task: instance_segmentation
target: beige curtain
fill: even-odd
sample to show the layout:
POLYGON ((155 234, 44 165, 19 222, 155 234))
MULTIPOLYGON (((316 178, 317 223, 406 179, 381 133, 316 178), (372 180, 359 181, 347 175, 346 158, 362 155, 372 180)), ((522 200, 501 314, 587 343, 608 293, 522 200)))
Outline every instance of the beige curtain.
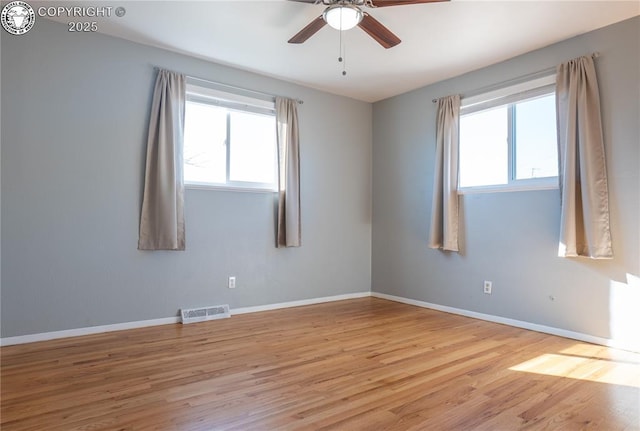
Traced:
POLYGON ((301 246, 300 180, 299 153, 299 137, 297 107, 297 101, 290 99, 277 97, 275 102, 276 110, 278 157, 278 205, 276 235, 276 247, 296 247, 301 246))
POLYGON ((431 221, 428 247, 451 251, 459 251, 458 240, 458 197, 457 193, 458 177, 459 116, 460 106, 460 95, 454 95, 438 99, 436 131, 436 149, 431 221))
POLYGON ((184 75, 160 69, 156 80, 149 123, 144 191, 140 223, 138 250, 185 250, 184 204, 183 147, 186 85, 184 75))
POLYGON ((595 67, 591 56, 584 56, 558 66, 557 71, 556 93, 558 140, 560 160, 561 220, 559 255, 563 257, 582 256, 599 259, 613 258, 610 230, 608 192, 605 157, 600 109, 599 93, 595 67))

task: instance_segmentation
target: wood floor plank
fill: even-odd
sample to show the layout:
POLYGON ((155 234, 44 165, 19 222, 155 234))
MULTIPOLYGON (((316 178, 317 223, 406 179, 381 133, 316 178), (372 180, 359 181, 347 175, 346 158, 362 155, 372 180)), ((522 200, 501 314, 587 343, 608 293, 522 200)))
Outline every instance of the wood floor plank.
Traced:
POLYGON ((3 431, 210 430, 373 430, 377 431, 434 430, 640 430, 640 354, 632 353, 375 298, 364 298, 323 304, 235 316, 230 319, 187 325, 168 325, 0 348, 1 407, 0 427, 3 431))

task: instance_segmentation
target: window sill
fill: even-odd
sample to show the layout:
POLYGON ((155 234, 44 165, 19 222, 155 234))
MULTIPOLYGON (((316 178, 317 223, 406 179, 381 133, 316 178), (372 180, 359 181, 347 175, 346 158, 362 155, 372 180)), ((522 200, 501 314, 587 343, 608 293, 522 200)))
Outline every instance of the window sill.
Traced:
POLYGON ((549 190, 556 190, 560 188, 557 182, 552 182, 550 183, 520 184, 513 184, 499 185, 485 186, 458 188, 457 192, 458 195, 478 194, 490 193, 515 192, 549 190))
POLYGON ((195 183, 185 183, 185 189, 201 190, 216 191, 231 192, 268 193, 275 193, 278 191, 270 188, 248 187, 242 187, 223 185, 197 184, 195 183))

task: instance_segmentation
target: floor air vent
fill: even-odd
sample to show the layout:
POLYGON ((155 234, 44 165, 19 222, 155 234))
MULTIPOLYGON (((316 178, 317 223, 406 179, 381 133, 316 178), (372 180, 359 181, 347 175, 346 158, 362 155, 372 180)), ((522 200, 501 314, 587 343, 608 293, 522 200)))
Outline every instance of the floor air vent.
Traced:
POLYGON ((181 309, 181 322, 184 324, 211 320, 230 317, 229 304, 214 306, 189 309, 181 309))

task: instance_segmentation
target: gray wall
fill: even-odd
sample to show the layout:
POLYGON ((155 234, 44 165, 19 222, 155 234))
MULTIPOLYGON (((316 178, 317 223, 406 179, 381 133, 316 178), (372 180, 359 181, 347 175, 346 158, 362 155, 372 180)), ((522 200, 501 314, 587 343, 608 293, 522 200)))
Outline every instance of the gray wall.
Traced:
POLYGON ((40 20, 28 34, 17 37, 1 31, 2 101, 2 238, 2 337, 175 316, 180 307, 227 303, 233 308, 370 291, 371 223, 371 105, 165 51, 98 34, 74 34, 66 31, 66 25, 40 20), (186 190, 187 248, 186 252, 141 252, 136 249, 149 107, 155 75, 153 65, 246 88, 304 99, 300 107, 303 247, 294 249, 274 248, 274 194, 260 193, 186 190), (238 288, 226 289, 226 278, 236 275, 238 288))
POLYGON ((601 337, 637 340, 638 319, 637 306, 640 300, 640 246, 639 152, 640 18, 636 18, 535 51, 511 60, 374 104, 373 115, 373 216, 372 291, 478 312, 540 324, 601 337), (449 94, 464 93, 551 67, 564 61, 599 50, 601 56, 596 62, 599 77, 610 191, 611 217, 615 259, 608 261, 558 258, 557 254, 560 208, 559 192, 555 190, 466 195, 461 197, 463 254, 451 254, 427 248, 427 234, 430 217, 435 143, 435 106, 431 99, 449 94), (484 279, 494 281, 492 296, 481 293, 484 279))
POLYGON ((229 303, 233 308, 328 296, 370 290, 605 337, 630 337, 640 314, 631 309, 640 302, 639 56, 640 22, 637 18, 524 55, 503 63, 374 104, 363 103, 154 48, 96 34, 69 34, 65 25, 42 20, 27 34, 16 38, 2 32, 1 228, 1 337, 173 316, 183 306, 229 303), (601 261, 556 258, 559 212, 558 191, 483 194, 462 196, 464 254, 447 254, 426 248, 433 170, 435 106, 430 99, 453 93, 463 93, 527 74, 597 50, 610 187, 615 260, 601 261), (148 113, 154 77, 153 65, 248 88, 305 99, 300 108, 302 144, 303 248, 275 249, 273 194, 191 190, 186 192, 187 252, 140 252, 136 250, 148 113), (494 295, 482 295, 483 279, 494 281, 494 295), (238 289, 228 290, 225 286, 227 275, 238 276, 238 289), (371 219, 372 165, 373 169, 373 233, 371 219))

